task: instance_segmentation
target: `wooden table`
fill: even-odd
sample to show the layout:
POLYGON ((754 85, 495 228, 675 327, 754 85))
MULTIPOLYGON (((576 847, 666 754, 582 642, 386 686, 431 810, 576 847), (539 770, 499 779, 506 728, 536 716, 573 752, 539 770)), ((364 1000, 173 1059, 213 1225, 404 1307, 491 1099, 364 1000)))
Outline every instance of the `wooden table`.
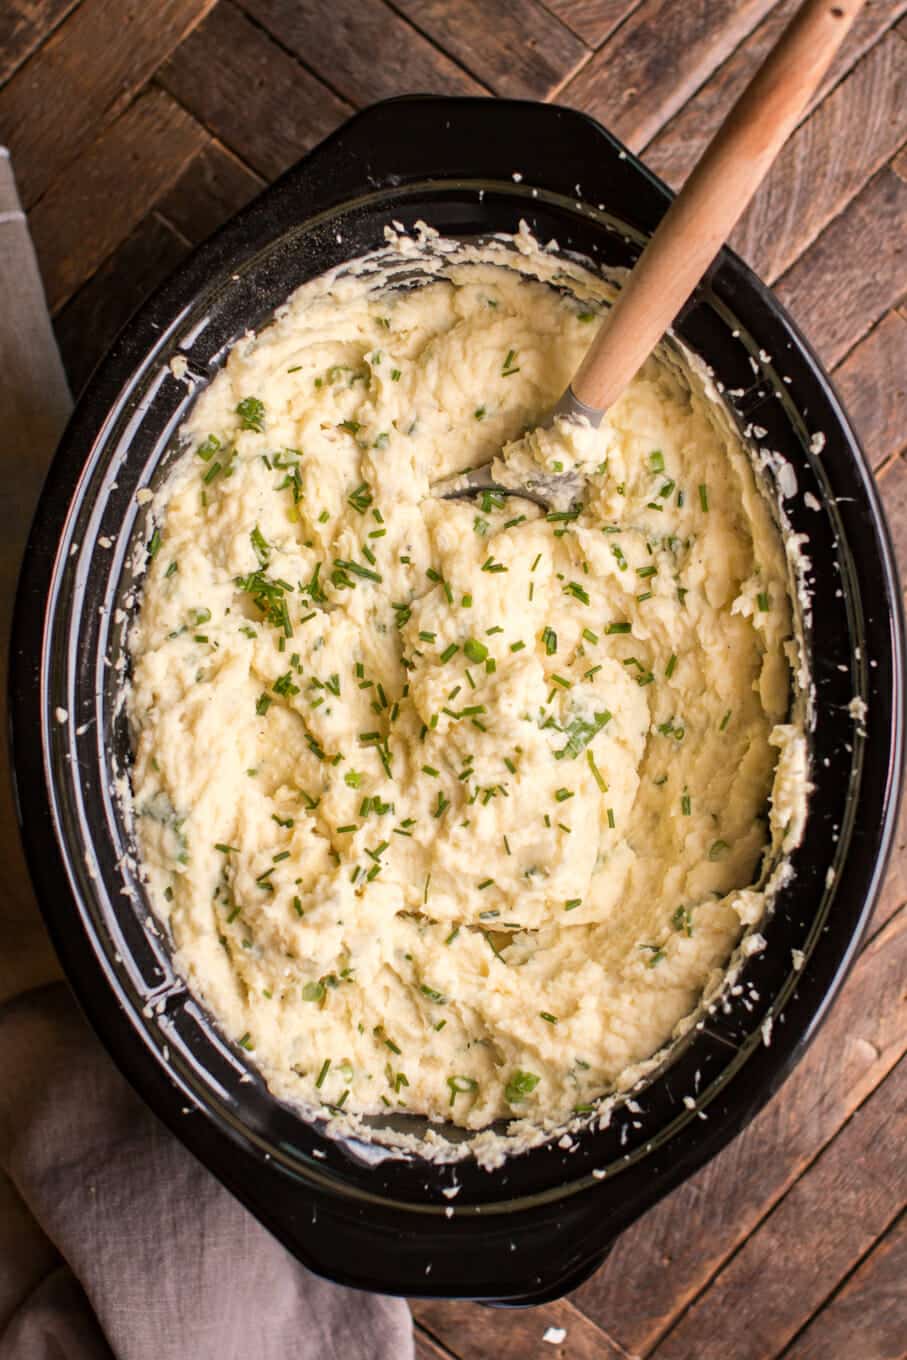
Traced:
MULTIPOLYGON (((681 183, 721 115, 795 7, 787 0, 256 0, 5 0, 0 9, 0 141, 8 142, 30 219, 60 343, 75 392, 128 314, 195 244, 358 107, 381 97, 413 90, 555 99, 593 113, 674 186, 681 183)), ((415 1303, 419 1357, 505 1360, 645 1356, 714 1360, 874 1360, 907 1355, 907 1160, 905 1156, 907 895, 907 850, 904 830, 860 960, 819 1038, 782 1091, 739 1139, 624 1236, 603 1268, 568 1300, 516 1315, 459 1303, 415 1303), (548 1327, 567 1329, 561 1344, 542 1339, 548 1327)), ((907 0, 870 0, 817 99, 736 233, 733 244, 777 290, 836 377, 879 480, 903 566, 907 545, 907 0)))

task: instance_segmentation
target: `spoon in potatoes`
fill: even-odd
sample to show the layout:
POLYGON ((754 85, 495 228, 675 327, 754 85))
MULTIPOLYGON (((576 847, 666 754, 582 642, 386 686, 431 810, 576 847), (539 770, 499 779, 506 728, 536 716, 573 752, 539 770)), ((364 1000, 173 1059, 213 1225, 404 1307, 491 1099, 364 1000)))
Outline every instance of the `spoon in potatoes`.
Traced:
MULTIPOLYGON (((580 420, 596 428, 674 320, 716 256, 817 89, 865 0, 806 0, 719 129, 659 225, 602 322, 580 366, 543 428, 580 420)), ((580 472, 550 473, 534 468, 529 443, 537 433, 529 430, 499 458, 434 484, 432 493, 443 498, 467 497, 489 491, 522 496, 548 508, 563 508, 579 499, 584 482, 580 472), (523 445, 528 456, 515 459, 517 466, 508 472, 507 464, 523 445)))

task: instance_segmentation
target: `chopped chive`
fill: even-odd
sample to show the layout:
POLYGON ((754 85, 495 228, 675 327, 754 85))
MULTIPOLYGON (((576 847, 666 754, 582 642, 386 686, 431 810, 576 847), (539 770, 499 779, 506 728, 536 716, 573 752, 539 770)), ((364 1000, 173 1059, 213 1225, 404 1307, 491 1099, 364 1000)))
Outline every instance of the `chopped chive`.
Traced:
POLYGON ((521 640, 520 640, 510 645, 510 650, 512 653, 516 653, 524 649, 526 644, 521 640))
POLYGON ((241 429, 257 432, 261 432, 264 427, 265 408, 263 402, 253 396, 245 398, 239 402, 235 409, 241 420, 241 429))
POLYGON ((554 797, 557 802, 563 802, 573 797, 575 792, 573 791, 561 786, 555 793, 554 797))
POLYGON ((654 473, 664 472, 665 466, 663 454, 660 450, 655 450, 649 454, 649 464, 650 470, 654 473))
POLYGON ((609 828, 614 829, 616 824, 615 819, 614 812, 612 808, 607 808, 607 819, 609 828))
POLYGON ((440 654, 439 659, 442 664, 449 662, 452 658, 460 649, 459 645, 452 642, 440 654))
POLYGON ((719 839, 712 843, 708 853, 708 859, 713 862, 719 860, 729 848, 728 843, 723 840, 719 839))
POLYGON ((456 1075, 447 1077, 447 1083, 451 1092, 449 1105, 453 1106, 457 1095, 463 1093, 476 1092, 478 1089, 478 1082, 474 1079, 470 1077, 462 1075, 456 1075))
POLYGON ((550 1013, 543 1011, 539 1012, 539 1016, 548 1023, 553 1024, 559 1023, 557 1017, 550 1013))
POLYGON ((218 437, 213 434, 209 434, 206 438, 195 450, 197 456, 201 458, 204 462, 209 462, 216 452, 220 450, 221 446, 221 442, 218 437))
POLYGON ((698 490, 701 507, 704 512, 709 512, 709 504, 708 489, 706 484, 699 484, 698 490))
POLYGON ((316 1088, 320 1089, 329 1071, 331 1064, 331 1059, 327 1058, 324 1062, 315 1083, 316 1088))
POLYGON ((766 613, 770 607, 768 592, 760 591, 757 596, 757 602, 759 610, 766 613))
POLYGON ((685 790, 681 799, 681 807, 682 815, 687 816, 691 816, 691 798, 688 792, 685 790))
POLYGON ((506 1085, 504 1095, 509 1104, 521 1103, 538 1085, 541 1079, 538 1075, 526 1071, 516 1070, 512 1074, 506 1085))
POLYGON ((546 654, 551 655, 555 654, 557 650, 557 635, 554 630, 547 626, 543 629, 542 640, 545 646, 546 654))
POLYGON ((470 661, 477 663, 484 661, 488 655, 488 650, 487 646, 475 639, 470 637, 465 642, 463 646, 464 653, 470 661))
MULTIPOLYGON (((363 482, 353 490, 347 498, 347 503, 360 514, 365 514, 368 509, 371 505, 373 499, 372 494, 367 484, 363 482)), ((325 512, 325 519, 328 517, 325 512)))
POLYGON ((588 593, 582 586, 575 582, 570 582, 563 587, 563 592, 570 595, 588 607, 590 603, 590 598, 588 593))
POLYGON ((607 785, 595 761, 594 756, 591 750, 587 749, 586 754, 588 764, 599 789, 603 793, 607 792, 607 785))
POLYGON ((564 911, 570 911, 582 906, 582 899, 570 899, 564 902, 564 911))
POLYGON ((631 632, 631 624, 628 622, 616 622, 608 625, 606 631, 607 635, 628 634, 631 632))
POLYGON ((677 655, 672 653, 666 665, 665 671, 665 675, 668 679, 672 676, 676 667, 677 659, 677 655))

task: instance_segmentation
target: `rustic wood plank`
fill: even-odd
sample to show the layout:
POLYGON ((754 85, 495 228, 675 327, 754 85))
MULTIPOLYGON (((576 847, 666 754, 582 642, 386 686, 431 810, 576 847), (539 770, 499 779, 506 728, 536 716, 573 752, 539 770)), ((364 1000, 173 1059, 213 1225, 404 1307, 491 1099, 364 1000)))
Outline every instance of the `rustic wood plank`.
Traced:
POLYGON ((895 311, 891 311, 851 352, 833 373, 836 384, 872 467, 876 469, 907 445, 907 322, 895 311))
POLYGON ((41 265, 49 307, 53 313, 128 235, 144 217, 150 204, 173 185, 207 139, 204 130, 160 89, 143 94, 51 187, 30 214, 32 235, 41 265))
MULTIPOLYGON (((799 6, 800 0, 781 0, 747 39, 716 71, 645 149, 646 163, 672 186, 679 187, 703 152, 708 142, 799 6)), ((907 0, 870 0, 857 19, 809 107, 814 109, 892 24, 899 14, 907 12, 907 0)))
POLYGON ((635 1224, 620 1239, 601 1270, 572 1295, 572 1300, 627 1351, 646 1354, 793 1184, 843 1124, 901 1058, 907 1046, 902 1007, 907 954, 907 911, 901 911, 874 937, 862 953, 821 1032, 782 1089, 744 1132, 698 1173, 635 1224))
POLYGON ((884 469, 878 478, 878 484, 892 537, 902 583, 907 582, 907 462, 898 456, 884 469))
POLYGON ((455 1300, 411 1300, 411 1309, 418 1324, 461 1360, 486 1360, 492 1353, 496 1360, 570 1360, 625 1360, 625 1353, 594 1323, 565 1299, 530 1309, 496 1314, 481 1306, 455 1300), (564 1342, 558 1343, 543 1340, 549 1328, 566 1331, 564 1342), (506 1325, 494 1325, 497 1318, 506 1325))
POLYGON ((259 193, 266 182, 217 142, 209 141, 189 165, 167 194, 158 201, 157 211, 189 241, 197 243, 208 236, 259 193))
POLYGON ((546 0, 547 7, 559 16, 568 27, 590 46, 597 47, 603 43, 639 4, 641 0, 546 0))
POLYGON ((396 0, 397 6, 419 28, 464 65, 498 95, 516 98, 545 98, 561 85, 587 55, 587 48, 553 13, 537 0, 523 0, 517 7, 508 0, 460 0, 452 7, 447 0, 396 0))
POLYGON ((231 149, 268 180, 277 176, 343 121, 352 110, 226 0, 222 2, 158 71, 158 81, 231 149))
POLYGON ((907 1215, 902 1215, 860 1265, 843 1287, 784 1353, 784 1360, 828 1360, 835 1356, 852 1356, 864 1360, 903 1360, 907 1330, 905 1310, 905 1282, 907 1278, 907 1215))
POLYGON ((897 175, 902 179, 907 181, 907 146, 892 160, 892 168, 897 175))
MULTIPOLYGON (((662 1343, 654 1351, 659 1360, 753 1360, 777 1355, 818 1309, 860 1256, 885 1232, 907 1200, 907 1166, 903 1154, 907 1130, 907 1061, 900 1063, 861 1108, 662 1343)), ((902 1339, 907 1338, 907 1294, 902 1293, 898 1306, 902 1339)))
POLYGON ((5 0, 5 4, 0 9, 0 85, 6 82, 14 72, 49 35, 75 6, 80 0, 5 0))
POLYGON ((166 224, 152 213, 65 306, 55 319, 55 330, 72 391, 77 396, 95 366, 129 317, 186 255, 189 246, 166 224))
POLYGON ((886 924, 888 920, 907 903, 907 798, 903 798, 901 804, 890 863, 883 888, 869 925, 870 938, 886 924))
POLYGON ((643 0, 617 32, 564 88, 558 100, 592 114, 634 151, 642 148, 748 34, 772 6, 773 0, 700 0, 691 4, 677 4, 675 0, 643 0))
POLYGON ((417 1326, 414 1330, 415 1354, 417 1360, 450 1360, 452 1353, 441 1347, 425 1332, 417 1326))
POLYGON ((337 93, 359 107, 379 99, 415 91, 454 95, 484 94, 486 89, 382 0, 308 0, 304 5, 295 0, 241 0, 242 6, 284 46, 293 52, 337 93))
POLYGON ((907 257, 903 224, 907 218, 907 185, 887 167, 876 175, 838 218, 834 220, 782 278, 775 291, 783 304, 789 308, 828 366, 834 366, 901 298, 907 288, 907 257))
POLYGON ((781 275, 830 221, 839 214, 873 174, 885 164, 907 137, 907 44, 892 32, 879 42, 790 138, 730 239, 730 243, 769 283, 781 275))
POLYGON ((128 104, 161 63, 212 6, 214 0, 121 0, 114 14, 106 0, 85 0, 0 92, 0 141, 11 147, 21 198, 28 209, 73 160, 128 104))

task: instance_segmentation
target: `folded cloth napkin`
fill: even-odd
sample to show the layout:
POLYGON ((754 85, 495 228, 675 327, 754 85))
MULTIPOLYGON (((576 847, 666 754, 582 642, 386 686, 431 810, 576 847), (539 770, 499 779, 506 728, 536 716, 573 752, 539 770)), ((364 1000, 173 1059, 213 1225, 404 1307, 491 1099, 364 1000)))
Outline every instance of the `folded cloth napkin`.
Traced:
MULTIPOLYGON (((64 982, 32 898, 16 833, 7 770, 0 771, 0 847, 5 879, 0 907, 0 1360, 285 1360, 413 1360, 412 1322, 405 1302, 339 1288, 307 1271, 168 1133, 122 1079, 82 1018, 64 982)), ((18 201, 7 153, 0 147, 0 415, 2 423, 0 494, 0 621, 3 664, 0 704, 5 707, 5 660, 15 575, 35 497, 71 404, 26 223, 18 201)), ((5 711, 0 714, 0 762, 7 763, 5 711)))

